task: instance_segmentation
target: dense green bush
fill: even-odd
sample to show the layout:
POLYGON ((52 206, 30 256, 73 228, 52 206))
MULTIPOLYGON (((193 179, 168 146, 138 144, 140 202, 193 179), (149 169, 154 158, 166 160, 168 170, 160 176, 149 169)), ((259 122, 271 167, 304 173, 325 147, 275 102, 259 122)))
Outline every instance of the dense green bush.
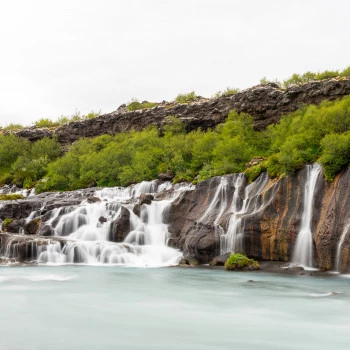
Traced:
POLYGON ((30 143, 27 139, 21 138, 12 134, 5 136, 0 134, 0 185, 7 183, 13 183, 27 188, 35 186, 33 185, 46 174, 48 163, 57 158, 61 153, 61 147, 56 139, 44 138, 33 143, 30 143))

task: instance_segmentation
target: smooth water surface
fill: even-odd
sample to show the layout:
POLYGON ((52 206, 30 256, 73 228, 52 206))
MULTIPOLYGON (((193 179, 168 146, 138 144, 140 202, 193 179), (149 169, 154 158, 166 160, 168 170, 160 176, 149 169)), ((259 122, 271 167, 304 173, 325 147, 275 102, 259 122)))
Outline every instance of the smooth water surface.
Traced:
POLYGON ((337 275, 326 277, 293 277, 259 273, 241 273, 202 269, 103 267, 81 266, 70 266, 0 267, 0 350, 63 349, 199 349, 278 349, 337 349, 350 349, 350 277, 337 275))

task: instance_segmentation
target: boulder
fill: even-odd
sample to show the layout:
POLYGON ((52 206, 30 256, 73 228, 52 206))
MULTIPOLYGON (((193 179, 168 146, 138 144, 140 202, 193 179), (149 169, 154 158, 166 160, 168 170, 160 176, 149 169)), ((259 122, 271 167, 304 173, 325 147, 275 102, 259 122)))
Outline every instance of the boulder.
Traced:
POLYGON ((92 197, 88 197, 87 200, 88 203, 94 203, 101 202, 101 199, 97 197, 91 196, 92 197))
POLYGON ((230 257, 231 253, 229 252, 224 254, 223 254, 216 257, 208 263, 210 264, 208 265, 215 266, 224 266, 228 258, 230 257))
POLYGON ((154 200, 154 196, 152 194, 148 194, 142 193, 139 198, 139 205, 145 204, 149 205, 154 200))
POLYGON ((108 238, 109 241, 118 242, 123 242, 126 237, 130 231, 130 213, 128 209, 123 206, 122 206, 117 217, 111 224, 109 233, 108 238))
POLYGON ((41 219, 40 218, 36 218, 30 221, 25 224, 24 225, 24 233, 28 235, 32 235, 37 234, 41 223, 41 219))

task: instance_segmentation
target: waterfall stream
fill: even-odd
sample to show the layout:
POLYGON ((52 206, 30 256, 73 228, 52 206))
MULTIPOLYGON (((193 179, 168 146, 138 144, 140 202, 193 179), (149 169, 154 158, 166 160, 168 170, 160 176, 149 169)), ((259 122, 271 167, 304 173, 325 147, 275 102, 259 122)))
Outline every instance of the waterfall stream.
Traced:
POLYGON ((346 238, 350 232, 350 219, 348 219, 344 227, 342 234, 338 243, 336 255, 336 261, 335 259, 336 265, 336 271, 339 271, 341 266, 341 250, 343 246, 344 242, 346 238))
POLYGON ((313 267, 313 240, 311 224, 312 220, 314 201, 314 197, 316 185, 317 180, 322 168, 320 164, 314 163, 314 164, 306 166, 307 176, 305 186, 304 188, 303 209, 300 229, 297 238, 294 250, 292 262, 306 267, 313 267))
MULTIPOLYGON (((34 238, 27 235, 12 235, 7 244, 2 256, 22 259, 27 249, 31 249, 27 257, 34 257, 37 262, 45 264, 69 264, 76 263, 93 265, 106 264, 117 264, 135 266, 163 266, 176 265, 182 254, 177 250, 168 246, 169 233, 168 228, 168 210, 171 202, 177 198, 179 194, 195 187, 187 184, 173 185, 169 182, 161 183, 154 181, 148 181, 126 188, 116 187, 90 191, 87 198, 83 190, 72 193, 57 194, 50 194, 55 198, 77 198, 81 197, 80 204, 75 204, 56 207, 40 217, 37 211, 32 212, 25 222, 38 218, 41 222, 40 230, 49 231, 48 237, 34 238), (145 204, 139 203, 140 194, 146 194, 153 198, 159 193, 163 194, 160 200, 151 200, 145 204), (33 242, 29 248, 20 250, 16 249, 25 243, 24 239, 31 239, 33 242)), ((41 212, 46 208, 44 204, 41 212)))

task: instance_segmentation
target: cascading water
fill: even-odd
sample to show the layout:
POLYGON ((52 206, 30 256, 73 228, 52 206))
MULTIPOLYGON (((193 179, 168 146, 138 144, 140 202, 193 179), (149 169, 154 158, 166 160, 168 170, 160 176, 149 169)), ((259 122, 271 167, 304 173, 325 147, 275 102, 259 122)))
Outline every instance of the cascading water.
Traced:
POLYGON ((215 231, 220 236, 220 250, 221 254, 229 252, 243 252, 243 246, 244 219, 248 216, 256 214, 267 206, 273 198, 274 191, 270 192, 273 194, 268 198, 261 198, 261 195, 268 182, 268 173, 261 174, 252 184, 247 185, 247 181, 244 173, 239 173, 228 177, 224 176, 220 178, 220 182, 212 199, 209 205, 204 213, 198 221, 201 224, 213 224, 215 231), (227 214, 229 217, 228 226, 226 232, 220 223, 227 214))
POLYGON ((313 239, 312 234, 311 225, 313 210, 314 200, 314 196, 316 185, 317 180, 322 168, 320 164, 314 163, 314 164, 306 166, 307 176, 305 185, 304 190, 304 206, 301 221, 301 226, 297 238, 294 250, 292 262, 306 267, 313 267, 313 239))
MULTIPOLYGON (((103 264, 119 264, 137 266, 161 266, 176 265, 182 254, 177 250, 167 246, 169 235, 167 227, 168 217, 168 208, 182 191, 193 189, 193 185, 172 185, 168 183, 159 183, 155 181, 141 183, 127 188, 110 188, 89 192, 90 196, 79 204, 62 206, 51 210, 44 216, 38 216, 37 212, 32 212, 26 222, 30 219, 40 219, 43 227, 50 232, 50 237, 40 237, 38 243, 28 236, 13 235, 13 238, 7 236, 3 238, 8 240, 7 246, 13 250, 1 252, 4 257, 15 258, 24 252, 23 246, 26 242, 18 238, 27 237, 33 242, 33 248, 27 255, 31 257, 35 256, 38 263, 54 264, 65 264, 78 263, 94 265, 103 264), (156 194, 165 191, 162 195, 166 199, 139 205, 138 198, 141 193, 151 193, 156 194), (13 244, 15 238, 19 243, 13 244)), ((74 196, 83 197, 83 189, 80 193, 76 190, 74 196)), ((72 194, 67 193, 67 199, 72 194)))
POLYGON ((341 261, 341 250, 343 246, 344 242, 346 238, 350 232, 350 219, 348 219, 346 224, 345 225, 341 236, 337 247, 336 260, 336 271, 339 271, 341 266, 340 267, 341 261))
POLYGON ((220 250, 222 255, 228 252, 244 252, 243 242, 244 228, 244 222, 246 217, 256 214, 262 210, 269 204, 273 197, 269 198, 266 200, 261 200, 261 195, 268 182, 268 173, 263 173, 252 183, 245 187, 246 182, 243 174, 239 174, 234 183, 234 193, 230 211, 230 217, 227 230, 220 238, 220 250), (244 197, 240 195, 244 188, 244 191, 244 197))

